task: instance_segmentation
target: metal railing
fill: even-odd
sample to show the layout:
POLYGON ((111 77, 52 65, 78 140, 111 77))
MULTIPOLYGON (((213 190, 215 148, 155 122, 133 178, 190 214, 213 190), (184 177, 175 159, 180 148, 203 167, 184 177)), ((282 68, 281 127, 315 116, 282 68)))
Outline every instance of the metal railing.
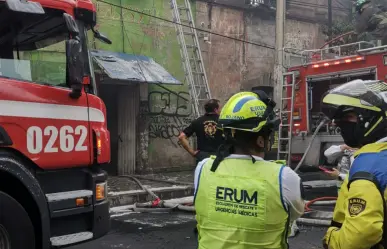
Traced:
POLYGON ((341 45, 322 48, 318 49, 302 50, 291 48, 283 48, 284 53, 284 66, 288 68, 297 65, 305 65, 314 62, 331 59, 334 59, 358 54, 358 51, 370 50, 377 49, 374 44, 375 43, 364 41, 360 41, 358 42, 350 43, 341 45), (298 60, 294 58, 298 58, 298 60))

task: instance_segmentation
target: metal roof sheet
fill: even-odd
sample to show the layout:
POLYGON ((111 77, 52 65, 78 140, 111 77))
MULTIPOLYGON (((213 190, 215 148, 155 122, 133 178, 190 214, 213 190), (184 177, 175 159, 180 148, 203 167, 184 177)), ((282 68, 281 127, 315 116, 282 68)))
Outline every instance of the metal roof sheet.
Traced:
POLYGON ((121 53, 108 51, 98 50, 92 50, 91 54, 94 59, 99 66, 110 78, 120 80, 130 81, 134 83, 145 83, 168 84, 181 85, 182 83, 172 76, 167 70, 157 63, 151 58, 146 56, 121 53))

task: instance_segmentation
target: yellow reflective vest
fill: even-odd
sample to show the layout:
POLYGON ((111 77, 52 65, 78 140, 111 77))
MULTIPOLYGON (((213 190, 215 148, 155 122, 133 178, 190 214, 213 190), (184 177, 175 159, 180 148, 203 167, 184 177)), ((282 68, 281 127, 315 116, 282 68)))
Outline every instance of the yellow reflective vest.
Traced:
POLYGON ((225 158, 214 173, 210 169, 215 157, 211 157, 204 165, 201 171, 195 199, 196 218, 198 223, 199 241, 198 249, 283 249, 288 248, 287 239, 287 233, 289 225, 289 216, 282 200, 281 187, 281 171, 284 166, 271 162, 258 160, 254 163, 249 159, 225 158))

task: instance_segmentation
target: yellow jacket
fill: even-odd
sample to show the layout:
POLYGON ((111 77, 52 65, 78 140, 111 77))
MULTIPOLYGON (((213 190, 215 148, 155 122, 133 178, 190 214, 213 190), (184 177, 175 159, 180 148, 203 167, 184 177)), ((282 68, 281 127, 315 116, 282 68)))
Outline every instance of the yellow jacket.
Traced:
POLYGON ((383 236, 384 208, 386 196, 385 190, 387 185, 387 143, 374 144, 366 145, 356 152, 354 161, 350 171, 349 176, 344 182, 339 194, 335 208, 333 218, 332 225, 328 230, 323 240, 324 244, 330 249, 359 249, 382 248, 381 244, 383 236), (350 187, 348 189, 348 183, 350 183, 350 187), (381 191, 384 195, 382 198, 381 191), (372 175, 373 179, 369 179, 372 175))

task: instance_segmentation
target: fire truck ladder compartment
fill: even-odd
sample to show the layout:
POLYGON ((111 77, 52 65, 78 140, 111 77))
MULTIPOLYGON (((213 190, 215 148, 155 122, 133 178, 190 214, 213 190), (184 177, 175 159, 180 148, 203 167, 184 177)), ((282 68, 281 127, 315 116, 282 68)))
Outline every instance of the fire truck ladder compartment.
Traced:
POLYGON ((298 72, 294 71, 292 72, 282 73, 281 86, 281 103, 279 115, 280 115, 281 123, 279 129, 278 146, 277 159, 280 160, 286 158, 290 167, 291 163, 291 147, 292 139, 293 117, 294 107, 295 87, 296 75, 298 72), (288 79, 289 75, 291 77, 291 81, 289 85, 288 79))
POLYGON ((188 85, 191 99, 192 109, 196 117, 202 116, 203 111, 204 102, 211 98, 211 95, 205 70, 199 42, 194 22, 191 8, 189 0, 184 0, 185 6, 183 7, 178 6, 176 0, 171 0, 171 6, 173 13, 173 20, 175 24, 182 62, 186 80, 188 85), (182 14, 183 20, 181 17, 182 14))

